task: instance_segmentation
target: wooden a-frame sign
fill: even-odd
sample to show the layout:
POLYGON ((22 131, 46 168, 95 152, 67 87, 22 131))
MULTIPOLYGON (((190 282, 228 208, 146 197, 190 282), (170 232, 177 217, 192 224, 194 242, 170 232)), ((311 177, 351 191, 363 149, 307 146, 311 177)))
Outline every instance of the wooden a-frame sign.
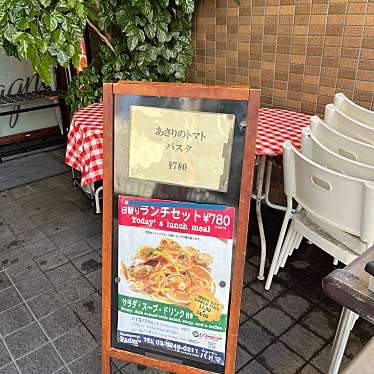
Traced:
MULTIPOLYGON (((260 91, 241 86, 137 82, 121 81, 115 84, 104 84, 104 198, 103 221, 103 279, 102 302, 102 374, 111 374, 111 358, 156 368, 173 373, 234 373, 235 365, 250 205, 260 91), (127 287, 127 283, 143 269, 156 269, 151 267, 155 261, 144 262, 139 269, 135 265, 122 269, 122 258, 127 256, 129 237, 134 233, 144 232, 142 227, 129 227, 121 222, 131 217, 121 215, 130 211, 125 205, 119 210, 121 200, 125 204, 147 202, 147 207, 143 207, 143 213, 156 209, 153 205, 161 205, 182 207, 181 211, 187 218, 193 210, 196 217, 211 216, 215 219, 223 217, 210 212, 235 210, 232 228, 232 239, 215 238, 213 234, 203 232, 198 235, 186 235, 174 231, 170 236, 182 241, 193 239, 205 245, 207 253, 202 253, 194 249, 190 258, 208 258, 213 270, 206 264, 200 262, 191 266, 214 278, 214 264, 224 251, 230 254, 231 264, 228 260, 218 273, 229 273, 228 282, 218 281, 212 294, 208 293, 209 306, 219 305, 214 292, 228 299, 220 305, 226 307, 226 318, 223 333, 198 334, 200 330, 194 326, 191 331, 193 336, 211 337, 215 339, 209 347, 215 347, 218 340, 224 341, 224 346, 219 353, 200 346, 193 347, 186 343, 176 344, 170 340, 145 337, 146 341, 159 344, 153 348, 139 343, 143 335, 130 328, 129 319, 144 325, 148 322, 161 327, 171 323, 143 317, 140 310, 133 310, 133 315, 121 313, 126 309, 119 310, 119 304, 130 309, 136 305, 136 298, 120 294, 120 287, 127 287), (215 252, 220 245, 232 250, 215 252), (120 331, 129 327, 130 335, 120 331), (191 350, 195 356, 187 354, 181 351, 191 350)), ((202 327, 201 321, 179 305, 169 307, 153 297, 143 299, 143 310, 153 307, 153 313, 161 304, 165 310, 187 314, 202 327)), ((222 229, 227 230, 224 221, 231 222, 228 214, 212 227, 217 232, 222 229)), ((179 271, 172 277, 186 278, 179 265, 173 265, 179 271)), ((160 277, 166 285, 164 278, 170 281, 170 272, 160 277)), ((190 327, 186 322, 180 331, 188 331, 190 327)), ((133 234, 134 243, 140 240, 139 234, 133 234)), ((194 229, 204 231, 206 227, 194 225, 194 229)), ((214 324, 208 315, 203 322, 214 324)), ((156 266, 163 269, 165 259, 156 266)), ((141 290, 144 294, 145 282, 143 277, 141 290)), ((158 232, 147 230, 149 237, 158 232)), ((129 295, 134 295, 134 288, 130 288, 129 295)), ((189 300, 196 300, 196 293, 189 300)), ((203 312, 198 308, 197 316, 203 312)))

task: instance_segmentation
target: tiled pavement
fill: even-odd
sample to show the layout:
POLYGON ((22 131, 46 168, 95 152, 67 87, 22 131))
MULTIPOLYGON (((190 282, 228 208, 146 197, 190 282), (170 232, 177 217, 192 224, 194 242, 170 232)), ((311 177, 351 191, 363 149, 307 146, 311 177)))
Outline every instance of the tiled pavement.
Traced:
MULTIPOLYGON (((101 260, 101 224, 89 202, 71 183, 69 173, 0 193, 0 262, 3 269, 0 273, 0 374, 100 374, 101 260)), ((319 282, 332 268, 330 259, 312 246, 307 246, 292 258, 286 269, 276 277, 269 292, 264 291, 262 282, 256 281, 256 272, 259 259, 255 246, 250 244, 246 270, 239 337, 237 368, 239 373, 311 374, 324 372, 340 310, 324 296, 319 282)), ((373 334, 373 327, 359 319, 352 333, 343 363, 347 363, 373 334)), ((141 370, 136 366, 113 362, 113 373, 122 374, 140 373, 147 374, 159 372, 151 369, 141 370)), ((277 237, 277 226, 270 212, 269 236, 277 237)))

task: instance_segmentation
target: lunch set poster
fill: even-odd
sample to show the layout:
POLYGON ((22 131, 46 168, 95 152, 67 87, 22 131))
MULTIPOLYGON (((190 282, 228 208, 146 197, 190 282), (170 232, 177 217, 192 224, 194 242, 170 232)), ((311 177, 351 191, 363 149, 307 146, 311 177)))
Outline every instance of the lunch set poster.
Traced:
POLYGON ((226 332, 230 287, 235 209, 221 205, 198 204, 119 196, 118 203, 118 265, 120 281, 118 285, 118 321, 117 338, 120 343, 167 353, 181 358, 185 357, 194 360, 223 366, 225 361, 226 332))

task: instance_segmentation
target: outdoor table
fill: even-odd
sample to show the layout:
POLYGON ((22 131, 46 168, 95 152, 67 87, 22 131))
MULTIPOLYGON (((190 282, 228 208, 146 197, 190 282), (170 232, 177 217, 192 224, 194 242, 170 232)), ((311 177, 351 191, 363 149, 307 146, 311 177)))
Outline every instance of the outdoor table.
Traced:
MULTIPOLYGON (((263 200, 269 207, 280 210, 285 210, 285 207, 270 202, 269 197, 272 168, 272 157, 281 155, 283 151, 282 144, 289 139, 295 147, 300 148, 302 128, 309 126, 310 116, 303 113, 281 109, 265 108, 260 108, 256 141, 256 154, 258 158, 258 166, 255 192, 252 196, 256 201, 256 208, 261 244, 261 258, 258 278, 263 281, 266 256, 266 243, 261 212, 261 204, 263 200), (264 189, 264 177, 266 179, 264 189)), ((93 186, 94 182, 103 179, 103 103, 95 103, 79 110, 73 117, 68 136, 68 141, 65 161, 69 166, 80 171, 82 175, 81 186, 93 186)), ((96 212, 100 213, 100 207, 98 203, 98 195, 102 188, 93 191, 96 203, 96 212)))
POLYGON ((372 247, 346 267, 342 269, 335 270, 323 279, 322 285, 325 292, 330 298, 343 307, 330 357, 328 374, 333 374, 338 373, 340 365, 349 336, 352 325, 356 319, 357 315, 363 318, 374 325, 374 293, 368 289, 369 275, 364 270, 367 263, 374 260, 374 247, 372 247))

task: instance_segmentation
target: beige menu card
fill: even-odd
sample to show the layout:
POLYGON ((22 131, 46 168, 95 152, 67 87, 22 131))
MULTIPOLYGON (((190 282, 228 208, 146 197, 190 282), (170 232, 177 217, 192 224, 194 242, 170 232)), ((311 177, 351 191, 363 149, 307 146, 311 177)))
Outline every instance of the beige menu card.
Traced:
POLYGON ((235 116, 231 114, 178 110, 133 105, 131 109, 131 122, 129 154, 129 177, 169 184, 221 191, 227 190, 235 116))

